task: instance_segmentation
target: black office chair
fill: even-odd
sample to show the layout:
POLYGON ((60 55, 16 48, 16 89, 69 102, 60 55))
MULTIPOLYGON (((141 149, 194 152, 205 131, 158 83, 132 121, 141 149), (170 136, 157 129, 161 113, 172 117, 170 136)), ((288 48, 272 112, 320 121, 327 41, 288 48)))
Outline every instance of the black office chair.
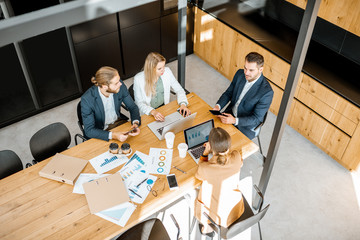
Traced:
MULTIPOLYGON (((171 240, 163 224, 160 220, 156 218, 152 218, 152 219, 147 220, 138 224, 121 234, 116 240, 171 240)), ((175 238, 179 240, 183 238, 179 238, 180 232, 180 228, 173 214, 170 214, 172 220, 177 228, 177 238, 175 238)))
POLYGON ((133 83, 128 89, 130 95, 135 102, 134 94, 134 91, 133 86, 134 88, 133 83))
POLYGON ((31 137, 30 142, 30 148, 32 155, 34 158, 33 162, 34 164, 50 157, 54 155, 67 149, 70 144, 71 140, 71 136, 69 130, 63 123, 57 122, 49 125, 43 128, 38 131, 31 137))
POLYGON ((77 144, 78 146, 78 142, 77 139, 80 138, 83 142, 89 139, 86 135, 85 135, 83 122, 81 112, 81 100, 77 105, 77 113, 78 121, 78 125, 82 133, 83 134, 75 134, 74 138, 76 146, 77 144))
MULTIPOLYGON (((0 179, 2 179, 15 173, 19 171, 23 170, 23 166, 22 162, 19 157, 16 153, 10 150, 4 150, 0 151, 0 179)), ((32 166, 30 165, 32 164, 28 163, 27 162, 26 167, 32 166)))
POLYGON ((220 226, 214 222, 212 218, 207 214, 205 212, 203 213, 208 219, 211 223, 210 225, 214 230, 217 234, 219 240, 232 238, 234 237, 255 224, 258 223, 259 232, 260 236, 260 239, 262 239, 261 229, 260 225, 260 221, 264 216, 269 208, 270 204, 269 204, 262 210, 263 200, 263 196, 261 192, 255 184, 254 186, 256 191, 260 198, 260 205, 257 213, 254 213, 252 209, 244 196, 243 195, 244 201, 244 208, 245 206, 244 212, 238 220, 237 220, 228 227, 227 228, 220 226))
POLYGON ((254 129, 255 133, 255 137, 257 138, 259 146, 260 153, 261 153, 263 157, 263 161, 265 162, 265 157, 262 151, 262 149, 260 139, 260 135, 261 129, 265 122, 267 118, 268 113, 267 111, 262 122, 254 129))

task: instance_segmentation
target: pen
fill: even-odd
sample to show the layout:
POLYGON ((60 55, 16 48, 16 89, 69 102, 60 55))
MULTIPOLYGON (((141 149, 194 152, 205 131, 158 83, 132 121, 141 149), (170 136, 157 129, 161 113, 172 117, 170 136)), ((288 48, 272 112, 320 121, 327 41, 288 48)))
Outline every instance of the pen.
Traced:
POLYGON ((188 174, 186 172, 179 168, 175 166, 172 167, 174 168, 185 174, 188 174))
POLYGON ((139 183, 136 187, 139 188, 139 186, 145 182, 148 178, 145 179, 139 183))
POLYGON ((130 191, 134 194, 141 198, 143 198, 133 190, 131 189, 128 190, 130 191))

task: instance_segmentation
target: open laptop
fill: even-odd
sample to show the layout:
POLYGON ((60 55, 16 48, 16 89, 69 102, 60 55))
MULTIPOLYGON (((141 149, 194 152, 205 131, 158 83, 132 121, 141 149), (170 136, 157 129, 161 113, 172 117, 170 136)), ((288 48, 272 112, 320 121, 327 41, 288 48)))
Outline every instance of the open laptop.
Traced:
POLYGON ((150 129, 155 135, 159 140, 163 140, 166 133, 170 131, 174 133, 175 134, 183 130, 192 126, 194 120, 197 113, 193 113, 186 117, 184 117, 177 111, 165 117, 165 121, 163 122, 155 121, 147 125, 150 129))
POLYGON ((214 128, 214 120, 212 119, 202 123, 184 130, 184 135, 186 143, 188 146, 188 152, 197 164, 198 163, 201 155, 205 149, 204 145, 203 144, 208 141, 209 135, 212 128, 214 128))

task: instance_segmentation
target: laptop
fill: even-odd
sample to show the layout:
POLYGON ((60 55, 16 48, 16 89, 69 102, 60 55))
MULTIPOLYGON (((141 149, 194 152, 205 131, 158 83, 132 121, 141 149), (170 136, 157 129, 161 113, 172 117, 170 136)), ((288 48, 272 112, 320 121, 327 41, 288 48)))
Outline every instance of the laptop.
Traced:
POLYGON ((198 163, 201 156, 205 149, 203 145, 204 143, 208 141, 209 135, 212 128, 214 128, 214 120, 212 119, 202 123, 184 130, 184 135, 186 143, 188 146, 188 152, 195 162, 198 163))
POLYGON ((193 113, 186 117, 184 117, 177 111, 165 117, 165 121, 163 122, 155 121, 147 125, 150 129, 155 135, 159 140, 163 140, 166 133, 170 131, 174 133, 175 134, 182 131, 187 128, 191 127, 193 124, 193 122, 197 113, 193 113))

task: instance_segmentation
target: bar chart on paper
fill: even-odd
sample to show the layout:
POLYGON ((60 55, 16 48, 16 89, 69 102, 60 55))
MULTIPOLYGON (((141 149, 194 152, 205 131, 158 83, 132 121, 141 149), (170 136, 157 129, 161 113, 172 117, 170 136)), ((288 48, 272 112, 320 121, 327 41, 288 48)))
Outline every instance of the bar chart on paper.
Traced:
POLYGON ((109 159, 107 158, 105 159, 103 163, 100 164, 100 167, 106 166, 105 165, 110 163, 115 160, 119 158, 117 156, 113 156, 113 157, 109 159))
POLYGON ((89 160, 91 164, 94 168, 98 174, 101 174, 111 170, 119 166, 129 160, 128 159, 126 156, 122 155, 115 155, 107 151, 107 152, 104 153, 90 160, 89 160))

